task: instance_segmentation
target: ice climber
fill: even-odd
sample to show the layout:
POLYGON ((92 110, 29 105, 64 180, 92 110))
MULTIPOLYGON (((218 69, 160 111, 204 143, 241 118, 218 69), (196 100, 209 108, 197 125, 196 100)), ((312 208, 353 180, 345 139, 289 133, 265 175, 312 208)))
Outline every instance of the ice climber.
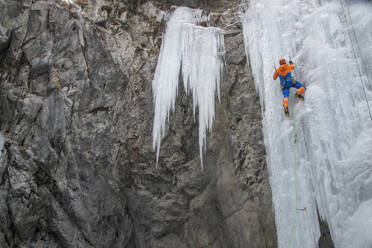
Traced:
POLYGON ((279 77, 282 91, 284 97, 283 101, 283 105, 284 111, 286 116, 289 116, 288 104, 289 100, 289 92, 291 87, 295 87, 297 89, 295 93, 295 95, 298 99, 302 101, 304 100, 304 96, 302 94, 306 91, 306 87, 301 84, 300 82, 294 80, 291 76, 291 71, 294 70, 294 65, 292 61, 290 59, 289 64, 290 65, 287 64, 285 59, 281 58, 279 61, 280 67, 276 68, 273 77, 274 81, 275 80, 279 77))

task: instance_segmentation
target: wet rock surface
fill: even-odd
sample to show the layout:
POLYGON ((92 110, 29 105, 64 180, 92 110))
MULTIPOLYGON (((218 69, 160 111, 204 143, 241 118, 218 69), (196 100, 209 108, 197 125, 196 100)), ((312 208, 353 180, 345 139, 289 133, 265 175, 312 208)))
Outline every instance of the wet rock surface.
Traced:
POLYGON ((276 247, 276 234, 261 126, 261 109, 249 68, 246 64, 242 34, 238 22, 241 9, 236 1, 102 1, 78 1, 76 6, 54 1, 9 0, 5 3, 1 2, 0 53, 0 128, 6 139, 0 171, 0 247, 160 247, 276 247), (205 8, 211 15, 210 25, 225 27, 226 65, 221 91, 221 102, 216 105, 216 118, 213 130, 208 137, 203 172, 200 167, 197 124, 192 115, 192 100, 180 89, 175 111, 170 118, 166 136, 162 142, 159 163, 157 167, 152 142, 153 105, 151 85, 161 43, 161 36, 165 26, 164 16, 172 4, 205 8))

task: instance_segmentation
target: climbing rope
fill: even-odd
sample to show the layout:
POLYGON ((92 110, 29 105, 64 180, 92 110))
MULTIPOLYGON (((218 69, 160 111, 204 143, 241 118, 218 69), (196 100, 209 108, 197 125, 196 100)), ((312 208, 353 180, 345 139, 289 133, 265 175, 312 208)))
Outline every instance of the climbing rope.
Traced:
MULTIPOLYGON (((345 20, 347 26, 348 18, 346 17, 349 17, 349 23, 352 31, 352 35, 347 31, 350 41, 352 45, 354 57, 356 61, 359 74, 362 83, 364 94, 365 100, 368 108, 369 114, 371 120, 372 122, 372 115, 367 96, 365 83, 362 77, 362 70, 360 67, 359 62, 356 50, 360 51, 359 52, 358 54, 361 54, 361 50, 356 37, 356 33, 354 28, 353 26, 352 19, 350 14, 350 10, 346 7, 347 9, 347 13, 345 10, 345 5, 343 1, 344 0, 340 0, 340 2, 345 20), (354 39, 353 41, 352 37, 353 35, 354 39)), ((362 65, 363 68, 366 74, 367 78, 371 85, 371 80, 368 73, 366 69, 367 68, 362 58, 360 58, 362 65)))
MULTIPOLYGON (((295 191, 295 214, 292 225, 290 237, 289 246, 287 247, 291 248, 294 237, 294 233, 297 220, 297 211, 300 210, 306 210, 306 208, 302 209, 298 209, 298 195, 297 176, 297 137, 295 125, 295 120, 293 110, 292 112, 291 117, 292 121, 293 139, 293 149, 294 167, 294 171, 295 191)), ((293 77, 295 77, 295 71, 293 71, 293 77)), ((292 58, 290 55, 289 58, 290 62, 292 59, 292 58)))
POLYGON ((288 248, 289 247, 290 248, 292 245, 293 240, 294 236, 294 232, 296 224, 297 215, 298 207, 298 199, 297 180, 297 160, 296 156, 297 156, 296 152, 297 136, 295 129, 295 125, 294 114, 292 112, 292 124, 294 143, 293 141, 294 159, 294 170, 295 188, 295 214, 294 219, 292 225, 289 244, 288 248))

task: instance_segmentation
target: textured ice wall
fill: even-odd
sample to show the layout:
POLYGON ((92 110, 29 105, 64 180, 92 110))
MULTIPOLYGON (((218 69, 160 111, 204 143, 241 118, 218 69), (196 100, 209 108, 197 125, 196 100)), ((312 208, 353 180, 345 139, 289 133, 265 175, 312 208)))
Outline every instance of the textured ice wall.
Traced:
POLYGON ((201 10, 195 10, 184 7, 180 7, 175 10, 167 24, 167 29, 164 35, 155 75, 152 84, 155 108, 153 134, 153 146, 157 151, 157 159, 158 161, 161 140, 165 133, 166 121, 170 114, 170 110, 174 111, 179 81, 180 69, 182 72, 184 87, 187 93, 191 92, 193 99, 193 103, 194 115, 197 107, 199 111, 199 136, 200 158, 202 163, 203 146, 205 145, 207 130, 211 129, 214 118, 215 110, 215 92, 217 91, 219 97, 219 89, 223 66, 224 43, 222 30, 211 27, 206 28, 197 25, 202 19, 202 14, 201 10))
POLYGON ((280 0, 251 0, 243 21, 246 51, 251 63, 257 89, 260 95, 263 108, 265 141, 275 210, 279 247, 296 247, 315 248, 320 234, 316 210, 327 222, 336 247, 359 248, 372 248, 372 239, 369 233, 372 227, 372 197, 372 122, 369 116, 366 98, 372 106, 371 81, 368 77, 371 72, 372 58, 372 3, 367 1, 352 1, 280 0), (284 116, 282 108, 282 95, 278 81, 273 80, 273 62, 291 54, 296 66, 295 75, 296 79, 305 83, 308 89, 305 95, 305 102, 297 102, 292 93, 290 101, 290 110, 294 119, 289 119, 284 116), (307 210, 296 210, 296 199, 294 169, 295 159, 297 164, 297 172, 298 208, 307 210), (295 135, 297 142, 294 146, 295 135), (296 214, 296 221, 292 232, 296 214))

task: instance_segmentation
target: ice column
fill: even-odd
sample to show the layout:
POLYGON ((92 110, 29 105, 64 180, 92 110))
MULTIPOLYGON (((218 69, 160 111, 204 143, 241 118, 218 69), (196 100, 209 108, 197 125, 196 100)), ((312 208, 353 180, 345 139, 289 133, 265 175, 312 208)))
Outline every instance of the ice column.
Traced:
POLYGON ((182 74, 185 91, 192 94, 194 115, 197 107, 199 111, 199 142, 201 165, 202 163, 202 155, 206 140, 206 132, 211 129, 215 113, 215 93, 217 90, 219 98, 219 88, 222 75, 223 65, 224 43, 222 30, 211 27, 202 27, 197 25, 202 19, 201 10, 195 10, 184 7, 179 7, 173 14, 168 22, 166 31, 164 35, 155 75, 152 84, 155 107, 153 131, 153 147, 157 152, 157 162, 159 156, 160 144, 165 132, 166 119, 169 118, 170 110, 174 111, 179 82, 180 71, 182 68, 182 74))

